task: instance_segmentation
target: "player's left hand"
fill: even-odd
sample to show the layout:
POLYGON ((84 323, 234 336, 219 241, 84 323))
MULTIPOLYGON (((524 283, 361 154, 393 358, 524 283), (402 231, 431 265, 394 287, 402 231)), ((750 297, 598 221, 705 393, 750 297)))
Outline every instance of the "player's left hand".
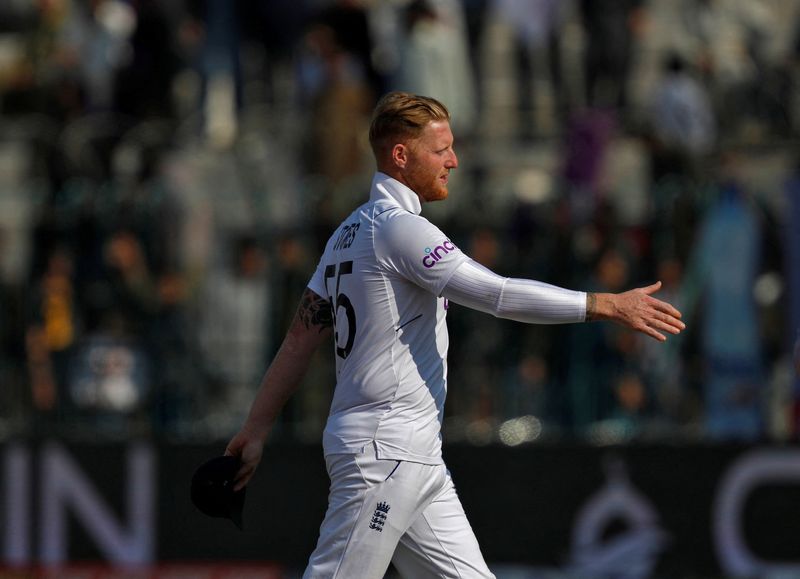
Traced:
POLYGON ((234 436, 228 444, 224 454, 238 457, 241 462, 241 466, 236 476, 234 490, 237 491, 245 487, 255 472, 262 458, 263 448, 264 442, 262 438, 251 434, 245 429, 243 429, 234 436))

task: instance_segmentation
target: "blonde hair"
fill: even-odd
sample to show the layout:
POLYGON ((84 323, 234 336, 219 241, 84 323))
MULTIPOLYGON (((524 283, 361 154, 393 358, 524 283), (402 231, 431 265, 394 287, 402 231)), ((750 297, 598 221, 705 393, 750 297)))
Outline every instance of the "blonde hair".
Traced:
POLYGON ((434 98, 396 91, 388 93, 381 98, 377 104, 374 111, 369 132, 369 142, 377 159, 397 142, 418 138, 428 123, 435 121, 450 121, 450 114, 447 108, 434 98))

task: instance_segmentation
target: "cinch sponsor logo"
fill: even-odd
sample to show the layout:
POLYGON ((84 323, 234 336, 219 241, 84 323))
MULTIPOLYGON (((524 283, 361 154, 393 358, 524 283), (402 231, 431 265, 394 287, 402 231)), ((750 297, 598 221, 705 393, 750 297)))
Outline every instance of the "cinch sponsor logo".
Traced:
POLYGON ((446 240, 441 244, 432 249, 429 247, 425 248, 425 255, 422 259, 423 265, 427 268, 432 268, 443 256, 456 249, 456 247, 450 240, 446 240))

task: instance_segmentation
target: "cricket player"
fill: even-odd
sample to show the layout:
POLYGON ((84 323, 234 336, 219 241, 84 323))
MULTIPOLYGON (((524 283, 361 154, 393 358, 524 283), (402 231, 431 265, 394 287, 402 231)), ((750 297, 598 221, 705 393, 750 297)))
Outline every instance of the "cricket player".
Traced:
POLYGON ((391 561, 406 579, 492 578, 442 459, 440 434, 447 387, 447 307, 449 301, 504 318, 529 323, 574 323, 592 320, 612 320, 662 341, 685 328, 678 310, 653 297, 660 283, 618 294, 587 293, 565 289, 535 281, 502 277, 471 260, 441 230, 420 215, 424 204, 447 199, 449 173, 458 167, 448 109, 435 99, 395 91, 384 96, 375 108, 369 136, 377 165, 368 200, 349 215, 334 232, 303 295, 295 317, 279 351, 267 371, 241 431, 230 442, 225 453, 242 459, 235 488, 244 487, 255 471, 272 426, 282 407, 301 381, 314 351, 332 335, 336 358, 336 387, 322 442, 331 483, 328 508, 303 578, 382 579, 391 561))

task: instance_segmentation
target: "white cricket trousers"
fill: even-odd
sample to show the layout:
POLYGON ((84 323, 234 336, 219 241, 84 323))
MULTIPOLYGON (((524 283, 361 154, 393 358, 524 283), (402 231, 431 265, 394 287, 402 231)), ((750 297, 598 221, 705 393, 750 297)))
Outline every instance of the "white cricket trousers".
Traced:
POLYGON ((402 577, 409 579, 494 579, 483 558, 476 539, 459 500, 449 473, 444 465, 428 465, 404 461, 376 459, 374 444, 368 444, 360 454, 338 454, 325 457, 331 482, 328 507, 317 544, 302 579, 382 579, 391 561, 402 577))

